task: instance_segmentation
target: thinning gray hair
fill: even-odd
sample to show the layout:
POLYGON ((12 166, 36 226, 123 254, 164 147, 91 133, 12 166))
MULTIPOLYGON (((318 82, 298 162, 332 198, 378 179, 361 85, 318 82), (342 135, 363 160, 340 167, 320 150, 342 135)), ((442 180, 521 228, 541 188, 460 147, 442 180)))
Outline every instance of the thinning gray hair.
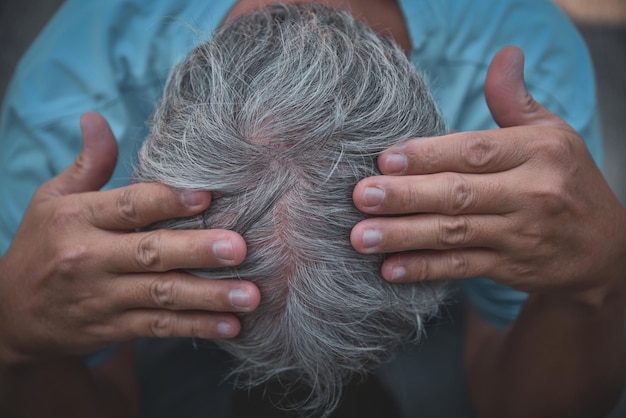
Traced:
POLYGON ((366 217, 353 206, 351 193, 358 180, 378 174, 376 160, 381 151, 409 137, 442 135, 446 129, 424 82, 398 46, 357 21, 348 13, 315 4, 274 5, 245 15, 223 26, 210 41, 199 45, 171 73, 163 98, 151 121, 151 132, 140 153, 133 181, 160 182, 181 189, 213 190, 213 205, 202 215, 159 223, 152 228, 194 229, 223 228, 240 232, 248 244, 248 257, 236 268, 195 270, 191 273, 211 279, 239 277, 254 282, 261 289, 262 303, 255 312, 240 315, 243 327, 239 337, 216 342, 240 361, 236 371, 240 385, 257 385, 277 377, 287 389, 304 386, 309 396, 294 402, 285 397, 281 404, 296 408, 303 414, 327 415, 335 407, 343 384, 388 360, 399 343, 421 336, 424 319, 436 312, 445 295, 445 286, 433 283, 389 284, 380 277, 381 256, 357 254, 349 242, 351 227, 366 217))

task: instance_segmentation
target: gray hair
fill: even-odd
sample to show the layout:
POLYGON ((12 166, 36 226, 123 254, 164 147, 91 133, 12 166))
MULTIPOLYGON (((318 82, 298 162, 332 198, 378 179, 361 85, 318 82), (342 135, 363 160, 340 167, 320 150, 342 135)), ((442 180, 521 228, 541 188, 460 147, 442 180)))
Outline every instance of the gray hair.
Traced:
POLYGON ((423 80, 396 44, 378 35, 345 12, 314 4, 275 5, 240 17, 222 27, 211 41, 199 45, 171 73, 163 98, 151 121, 151 132, 140 152, 133 181, 163 183, 180 189, 213 190, 214 200, 208 211, 192 218, 171 220, 152 227, 180 229, 223 228, 240 232, 248 244, 248 258, 237 268, 195 270, 191 273, 211 279, 239 277, 256 283, 262 294, 261 306, 254 312, 240 315, 243 327, 239 337, 216 342, 238 360, 238 384, 253 386, 276 378, 285 384, 285 390, 304 387, 310 395, 299 402, 285 398, 280 404, 297 408, 301 413, 327 415, 336 406, 342 385, 356 375, 361 375, 388 360, 400 342, 419 338, 425 318, 435 314, 446 293, 441 283, 388 284, 380 276, 381 255, 361 255, 350 246, 350 228, 366 217, 353 206, 351 193, 358 180, 377 174, 376 158, 384 149, 410 137, 441 135, 446 129, 423 80))

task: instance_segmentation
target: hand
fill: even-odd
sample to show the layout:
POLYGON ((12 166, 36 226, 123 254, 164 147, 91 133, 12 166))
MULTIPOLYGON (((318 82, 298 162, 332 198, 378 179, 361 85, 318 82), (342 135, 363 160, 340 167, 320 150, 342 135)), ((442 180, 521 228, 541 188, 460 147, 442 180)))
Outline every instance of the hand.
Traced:
POLYGON ((68 169, 38 189, 11 246, 0 263, 0 360, 8 362, 26 362, 47 356, 82 355, 137 336, 159 337, 190 336, 206 338, 231 337, 239 333, 240 323, 230 311, 251 311, 259 304, 259 290, 250 282, 234 280, 222 281, 201 279, 175 270, 185 268, 203 268, 238 265, 245 258, 246 248, 242 237, 234 232, 222 230, 176 231, 162 230, 138 233, 133 230, 164 219, 195 215, 210 204, 210 192, 180 192, 159 184, 138 184, 110 191, 97 192, 110 177, 116 163, 117 145, 106 121, 94 112, 81 118, 84 146, 80 155, 68 169))
POLYGON ((523 56, 519 48, 504 48, 494 59, 486 80, 486 98, 494 119, 503 129, 479 132, 458 133, 436 138, 412 139, 385 152, 378 161, 383 176, 363 179, 352 193, 355 204, 363 212, 375 215, 402 214, 406 216, 368 219, 356 224, 351 236, 353 247, 363 253, 401 253, 390 256, 383 264, 382 275, 389 281, 409 281, 468 278, 482 275, 527 292, 585 291, 621 281, 626 274, 626 212, 608 186, 577 133, 562 120, 538 104, 526 90, 523 80, 523 56))

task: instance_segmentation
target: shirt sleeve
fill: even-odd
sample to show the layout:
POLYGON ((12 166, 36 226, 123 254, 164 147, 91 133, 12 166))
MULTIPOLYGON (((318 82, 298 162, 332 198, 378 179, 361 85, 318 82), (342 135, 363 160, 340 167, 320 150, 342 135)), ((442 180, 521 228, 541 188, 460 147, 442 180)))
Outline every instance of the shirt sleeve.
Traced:
MULTIPOLYGON (((498 129, 484 100, 484 84, 489 64, 497 52, 506 45, 519 46, 525 53, 525 79, 528 89, 535 99, 567 122, 580 134, 598 165, 602 164, 602 145, 592 64, 584 42, 570 21, 552 2, 543 0, 400 0, 412 42, 411 59, 418 69, 425 74, 435 98, 451 129, 462 131, 498 129)), ((481 317, 494 326, 504 327, 516 319, 526 298, 526 294, 496 283, 485 277, 466 281, 464 287, 468 301, 481 317)))

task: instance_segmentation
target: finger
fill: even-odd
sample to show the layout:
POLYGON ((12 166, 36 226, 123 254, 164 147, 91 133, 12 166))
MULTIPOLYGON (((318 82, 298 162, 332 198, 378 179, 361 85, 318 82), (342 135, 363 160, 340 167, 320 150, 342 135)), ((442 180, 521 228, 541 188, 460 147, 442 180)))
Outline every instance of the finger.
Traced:
POLYGON ((139 309, 144 308, 174 310, 191 310, 221 312, 250 312, 257 308, 260 301, 260 293, 258 288, 251 282, 240 280, 219 280, 195 277, 191 275, 177 272, 155 275, 139 274, 118 277, 112 281, 107 292, 107 298, 112 301, 111 307, 117 310, 139 309))
POLYGON ((495 215, 450 216, 434 214, 421 214, 410 216, 391 218, 373 218, 362 221, 355 226, 351 233, 351 241, 354 248, 358 251, 365 254, 398 252, 416 250, 441 250, 458 248, 479 247, 500 248, 508 238, 508 233, 511 229, 510 222, 506 217, 495 215))
POLYGON ((116 324, 117 329, 116 333, 120 335, 122 339, 126 340, 138 337, 149 337, 162 338, 185 337, 208 339, 219 338, 231 338, 239 334, 241 327, 239 319, 232 314, 224 313, 209 313, 202 311, 189 311, 151 310, 140 309, 127 311, 120 316, 116 324))
POLYGON ((430 251, 412 252, 396 254, 386 259, 382 266, 382 274, 385 280, 393 282, 409 282, 439 280, 465 279, 476 277, 488 276, 488 272, 497 264, 498 258, 496 252, 482 248, 465 248, 440 251, 430 251))
POLYGON ((210 193, 203 191, 179 191, 158 183, 141 183, 121 188, 97 193, 93 193, 82 196, 87 212, 88 220, 96 227, 109 230, 131 230, 147 226, 156 222, 168 219, 192 216, 204 210, 209 206, 211 199, 210 193))
MULTIPOLYGON (((509 170, 519 166, 527 161, 530 147, 526 139, 521 137, 521 133, 513 129, 496 130, 456 133, 439 137, 415 138, 393 147, 381 154, 378 160, 379 168, 383 174, 394 175, 416 175, 446 172, 477 173, 491 173, 509 170)), ((527 137, 533 132, 526 132, 527 137)))
POLYGON ((118 150, 115 138, 106 120, 97 113, 91 112, 83 115, 80 122, 83 139, 83 149, 77 158, 67 169, 40 188, 40 196, 60 196, 75 193, 98 190, 110 179, 116 164, 118 150))
POLYGON ((367 178, 359 182, 353 192, 353 200, 358 209, 368 214, 405 214, 431 212, 451 215, 462 214, 476 214, 489 213, 500 214, 512 212, 518 208, 519 204, 513 200, 507 184, 515 184, 516 178, 510 179, 506 176, 491 174, 466 174, 450 172, 416 176, 380 176, 367 178))
POLYGON ((567 125, 560 118, 549 111, 536 101, 527 90, 524 80, 524 54, 518 47, 505 47, 497 53, 490 65, 485 84, 485 97, 493 118, 500 127, 507 127, 537 125, 549 125, 560 126, 567 125))
POLYGON ((153 272, 163 272, 178 269, 185 269, 208 268, 239 265, 245 258, 247 249, 245 242, 241 236, 235 232, 224 230, 170 230, 162 229, 153 231, 124 234, 112 234, 101 241, 101 246, 107 250, 102 253, 111 255, 103 263, 102 268, 112 273, 153 272))
MULTIPOLYGON (((522 164, 527 160, 532 143, 528 140, 545 136, 538 132, 536 136, 531 135, 533 131, 525 131, 525 137, 520 137, 520 130, 510 129, 450 134, 442 137, 413 139, 390 149, 381 155, 378 162, 382 174, 404 175, 409 174, 424 174, 448 171, 471 173, 497 172, 511 169, 522 164)), ((526 89, 523 70, 524 58, 522 51, 515 47, 508 47, 501 50, 494 58, 489 68, 485 84, 485 94, 487 103, 494 119, 502 128, 544 126, 549 126, 571 130, 565 122, 538 103, 526 89)))

